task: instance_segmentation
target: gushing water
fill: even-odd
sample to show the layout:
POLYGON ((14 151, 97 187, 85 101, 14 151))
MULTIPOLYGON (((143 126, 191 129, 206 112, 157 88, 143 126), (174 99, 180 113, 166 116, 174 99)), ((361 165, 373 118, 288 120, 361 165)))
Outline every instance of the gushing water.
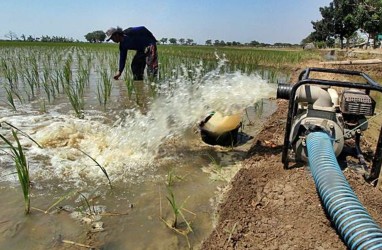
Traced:
MULTIPOLYGON (((102 171, 95 166, 93 161, 83 154, 80 150, 84 151, 106 169, 110 177, 114 181, 119 179, 124 181, 133 178, 144 180, 146 170, 154 168, 159 147, 165 147, 165 142, 169 139, 177 139, 182 140, 183 133, 194 126, 212 111, 219 111, 224 114, 241 113, 247 107, 254 104, 261 99, 275 96, 275 86, 266 82, 257 75, 245 75, 239 72, 229 73, 222 72, 222 64, 215 70, 204 74, 202 64, 192 72, 184 70, 180 76, 169 79, 159 84, 156 97, 149 105, 147 113, 143 113, 138 110, 126 110, 127 116, 123 118, 119 118, 112 124, 106 123, 102 113, 94 112, 88 112, 84 120, 52 110, 45 114, 38 114, 23 106, 23 111, 15 113, 4 109, 0 109, 2 121, 7 121, 27 133, 43 146, 41 149, 24 138, 22 142, 28 150, 27 154, 30 164, 31 175, 36 179, 50 179, 56 177, 64 181, 80 184, 83 179, 99 179, 104 178, 102 171)), ((6 168, 4 176, 14 171, 10 168, 6 168)), ((0 161, 7 162, 6 157, 1 156, 0 161)))

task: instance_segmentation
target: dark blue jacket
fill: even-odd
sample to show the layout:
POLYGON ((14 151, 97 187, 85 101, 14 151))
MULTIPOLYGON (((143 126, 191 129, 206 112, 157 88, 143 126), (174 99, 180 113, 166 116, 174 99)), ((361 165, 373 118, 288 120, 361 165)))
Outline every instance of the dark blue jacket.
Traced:
POLYGON ((119 71, 122 72, 125 66, 127 55, 128 50, 136 50, 137 52, 144 53, 145 48, 150 45, 156 44, 156 39, 153 35, 148 29, 143 26, 138 26, 140 27, 132 27, 127 29, 123 31, 124 33, 124 37, 122 41, 120 42, 119 46, 120 54, 119 67, 119 71))

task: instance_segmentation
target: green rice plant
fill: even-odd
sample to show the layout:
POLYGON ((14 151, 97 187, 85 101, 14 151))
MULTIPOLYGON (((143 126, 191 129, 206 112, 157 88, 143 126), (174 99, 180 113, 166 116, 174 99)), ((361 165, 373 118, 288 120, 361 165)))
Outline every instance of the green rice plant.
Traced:
POLYGON ((33 54, 30 58, 30 62, 32 75, 34 83, 38 88, 40 86, 39 75, 39 71, 38 60, 36 56, 34 55, 33 54))
POLYGON ((222 166, 211 154, 207 153, 205 154, 211 161, 211 162, 215 169, 219 170, 219 172, 222 168, 222 166))
POLYGON ((88 66, 84 65, 83 64, 83 63, 81 59, 79 62, 79 68, 77 72, 77 79, 85 85, 87 86, 89 84, 90 80, 90 69, 89 71, 88 66))
POLYGON ((90 214, 94 212, 95 213, 94 209, 92 210, 94 211, 92 211, 89 200, 87 198, 85 195, 79 192, 77 193, 83 198, 81 198, 84 202, 86 206, 88 211, 90 214))
POLYGON ((107 70, 108 69, 104 69, 100 72, 101 76, 101 81, 98 81, 97 90, 97 95, 99 102, 99 103, 105 107, 107 103, 107 102, 110 98, 111 95, 112 85, 111 77, 107 70))
POLYGON ((125 84, 127 88, 127 92, 130 99, 132 95, 132 94, 135 90, 136 89, 135 86, 133 77, 130 73, 125 79, 125 84))
POLYGON ((29 101, 35 97, 35 89, 37 88, 35 83, 33 74, 31 69, 29 68, 25 68, 23 72, 23 76, 27 83, 29 87, 30 93, 28 92, 29 101))
POLYGON ((166 180, 166 186, 168 187, 172 187, 175 183, 176 181, 180 181, 184 180, 186 176, 180 176, 176 174, 175 175, 175 171, 176 170, 172 169, 170 170, 169 170, 167 175, 165 176, 167 177, 166 180))
POLYGON ((83 119, 84 117, 83 111, 84 109, 84 103, 83 92, 83 88, 75 86, 73 86, 69 84, 70 85, 66 85, 65 90, 65 92, 78 118, 83 119))
POLYGON ((43 211, 45 214, 49 212, 53 207, 55 207, 64 200, 69 198, 73 196, 73 195, 78 192, 74 190, 72 190, 62 196, 58 199, 51 205, 45 210, 43 211))
POLYGON ((162 215, 160 215, 161 220, 165 223, 165 225, 177 233, 182 235, 186 238, 189 249, 191 246, 188 238, 188 234, 193 232, 193 230, 191 226, 191 222, 188 221, 185 217, 182 211, 185 211, 195 216, 195 214, 189 211, 183 207, 187 199, 180 205, 179 206, 176 200, 172 189, 169 187, 167 187, 168 194, 167 199, 170 205, 173 214, 173 218, 172 222, 169 222, 162 217, 162 215), (185 228, 181 228, 179 223, 178 222, 180 216, 186 226, 185 228))
POLYGON ((2 73, 4 77, 7 81, 10 88, 12 89, 16 88, 17 78, 17 72, 14 64, 10 65, 8 65, 12 63, 7 63, 6 59, 2 59, 1 64, 2 73))
POLYGON ((43 97, 42 100, 41 98, 39 103, 40 109, 40 113, 45 113, 47 112, 45 100, 43 97))
POLYGON ((50 76, 49 78, 50 73, 48 68, 46 67, 44 67, 42 77, 42 84, 49 102, 50 104, 52 96, 54 99, 55 95, 54 89, 50 84, 50 76))
MULTIPOLYGON (((71 63, 72 65, 72 58, 73 57, 69 56, 64 65, 63 70, 63 80, 64 78, 63 84, 66 85, 70 85, 71 80, 72 76, 71 63)), ((63 87, 64 89, 64 86, 63 87)))
POLYGON ((77 149, 80 151, 85 155, 91 159, 101 170, 104 174, 108 180, 111 190, 113 188, 111 182, 111 181, 107 172, 105 168, 101 165, 92 157, 88 154, 80 149, 77 149))
POLYGON ((18 109, 16 108, 12 92, 13 91, 7 88, 9 87, 5 87, 5 90, 7 94, 6 96, 8 105, 15 111, 18 109))
POLYGON ((191 221, 190 223, 185 217, 182 211, 185 211, 194 215, 196 215, 183 207, 188 198, 180 205, 177 204, 173 191, 171 188, 167 188, 169 196, 166 197, 169 203, 173 213, 174 219, 173 218, 173 223, 171 224, 172 228, 176 228, 179 226, 178 221, 178 217, 180 216, 186 225, 186 230, 184 231, 188 232, 186 233, 193 232, 191 225, 191 221))
POLYGON ((42 148, 42 146, 36 141, 26 133, 24 132, 18 128, 7 122, 2 122, 5 124, 16 130, 16 131, 21 133, 22 135, 26 137, 34 143, 40 148, 42 148))
POLYGON ((54 85, 57 92, 58 93, 60 93, 65 92, 66 80, 65 74, 64 72, 65 70, 66 69, 57 67, 54 71, 54 85))
POLYGON ((15 140, 17 145, 15 146, 7 139, 1 134, 0 133, 0 138, 8 145, 10 150, 10 154, 14 161, 16 169, 18 176, 19 182, 21 186, 23 193, 24 198, 25 214, 29 214, 30 212, 30 187, 29 166, 23 149, 21 145, 16 131, 12 129, 12 133, 13 137, 15 140))
POLYGON ((173 185, 175 181, 176 175, 174 174, 174 170, 172 169, 168 172, 167 177, 166 184, 168 187, 173 186, 173 185))
POLYGON ((174 194, 171 188, 167 188, 169 194, 170 195, 166 197, 169 203, 173 213, 173 221, 171 225, 172 228, 177 228, 178 222, 178 216, 179 216, 181 212, 180 209, 181 207, 177 205, 174 194))

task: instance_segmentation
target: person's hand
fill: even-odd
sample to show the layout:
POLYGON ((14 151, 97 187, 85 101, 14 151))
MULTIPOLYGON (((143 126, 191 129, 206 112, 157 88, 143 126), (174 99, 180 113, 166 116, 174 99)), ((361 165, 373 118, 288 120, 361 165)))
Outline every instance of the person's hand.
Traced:
POLYGON ((115 80, 118 80, 121 75, 121 73, 119 70, 114 77, 115 80))

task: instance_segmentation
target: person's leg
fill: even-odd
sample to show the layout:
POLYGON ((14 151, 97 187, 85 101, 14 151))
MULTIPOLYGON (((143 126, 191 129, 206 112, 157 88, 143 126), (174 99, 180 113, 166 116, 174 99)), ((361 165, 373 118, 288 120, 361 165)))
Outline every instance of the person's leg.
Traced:
POLYGON ((149 78, 154 78, 157 76, 158 72, 158 60, 157 49, 156 45, 151 45, 146 48, 146 61, 148 74, 149 78))
POLYGON ((133 73, 134 80, 143 80, 144 72, 144 71, 146 64, 145 60, 146 56, 145 53, 136 51, 137 52, 134 57, 131 64, 132 73, 133 73))

